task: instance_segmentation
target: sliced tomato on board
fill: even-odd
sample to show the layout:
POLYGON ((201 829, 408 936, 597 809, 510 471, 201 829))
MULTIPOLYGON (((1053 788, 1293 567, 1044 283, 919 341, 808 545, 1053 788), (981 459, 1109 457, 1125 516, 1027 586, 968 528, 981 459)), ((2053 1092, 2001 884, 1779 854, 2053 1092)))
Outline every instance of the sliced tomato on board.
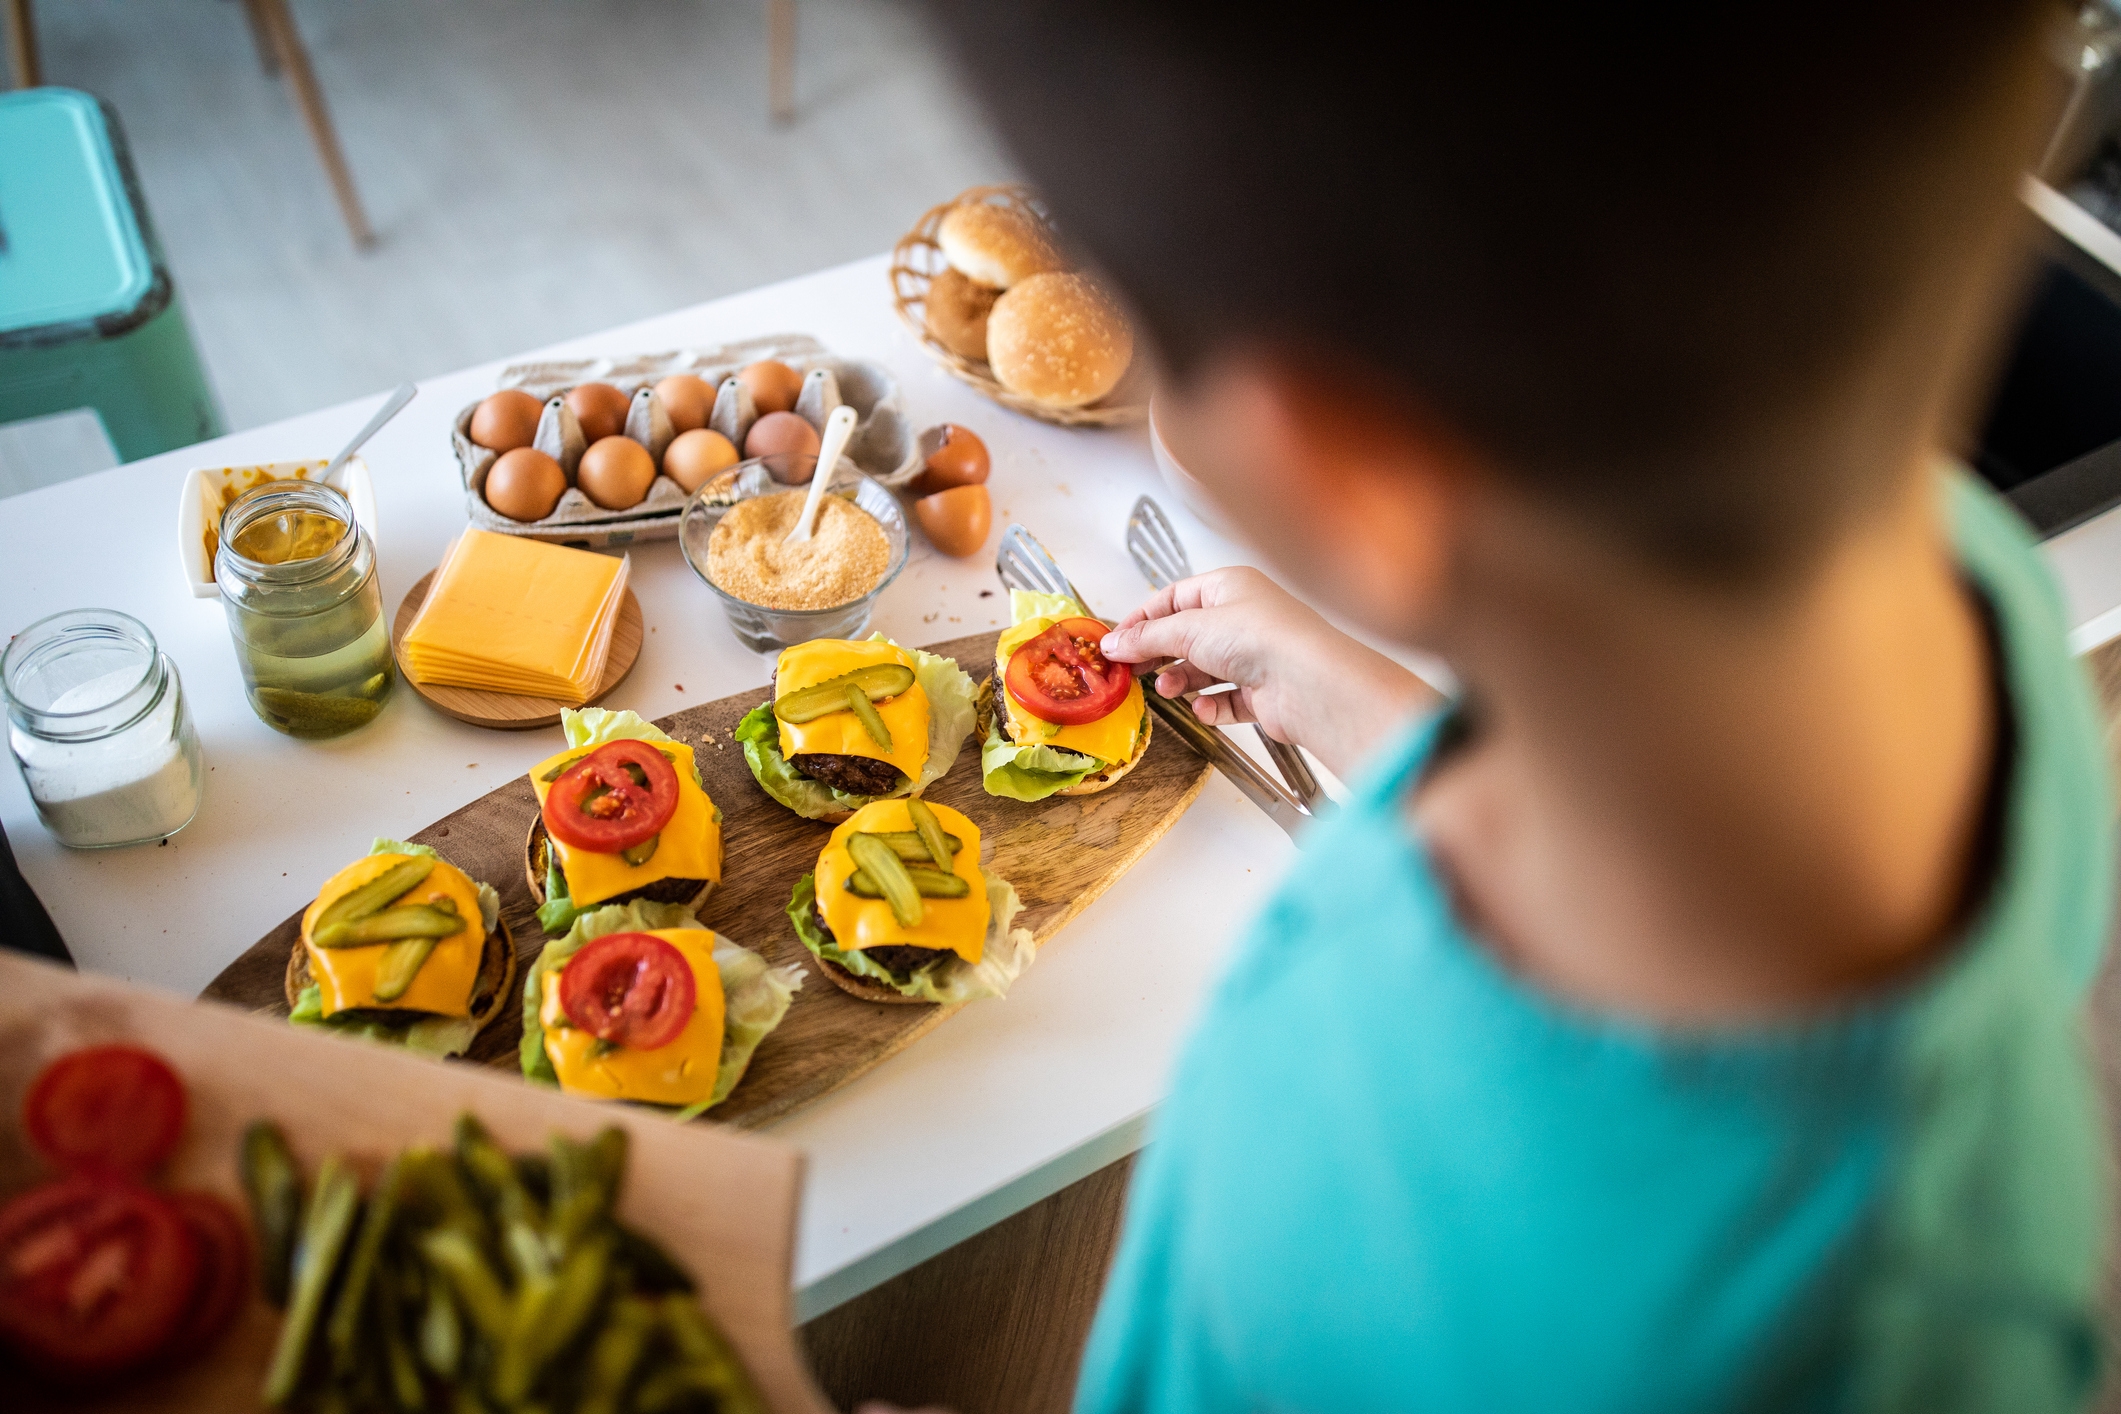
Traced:
POLYGON ((570 847, 598 853, 618 853, 639 845, 662 831, 677 809, 679 786, 675 767, 650 743, 629 740, 610 743, 576 762, 553 782, 543 805, 543 820, 550 835, 570 847))
POLYGON ((683 953, 668 941, 644 932, 606 934, 587 943, 561 967, 561 1008, 576 1026, 607 1042, 635 1049, 655 1049, 678 1038, 697 1006, 696 981, 683 953))
POLYGON ((136 1177, 148 1173, 171 1155, 182 1136, 187 1106, 184 1084, 164 1059, 145 1048, 121 1043, 88 1047, 62 1055, 45 1067, 31 1083, 24 1104, 24 1122, 31 1144, 50 1164, 65 1171, 90 1170, 136 1177))
POLYGON ((167 1201, 177 1210, 195 1240, 199 1261, 192 1296, 179 1323, 162 1352, 169 1364, 181 1364, 204 1351, 226 1330, 242 1309, 252 1285, 253 1259, 248 1227, 233 1205, 213 1194, 195 1191, 178 1191, 167 1195, 167 1201))
POLYGON ((181 1323, 194 1294, 199 1268, 198 1243, 179 1208, 153 1191, 108 1175, 82 1173, 22 1193, 0 1208, 0 1338, 34 1369, 63 1380, 88 1381, 121 1373, 160 1352, 181 1323))
POLYGON ((1106 661, 1098 646, 1108 630, 1104 623, 1084 616, 1062 620, 1015 650, 1006 668, 1005 683, 1009 695, 1027 712, 1040 720, 1063 725, 1079 725, 1097 721, 1115 711, 1127 697, 1132 681, 1128 668, 1106 661))

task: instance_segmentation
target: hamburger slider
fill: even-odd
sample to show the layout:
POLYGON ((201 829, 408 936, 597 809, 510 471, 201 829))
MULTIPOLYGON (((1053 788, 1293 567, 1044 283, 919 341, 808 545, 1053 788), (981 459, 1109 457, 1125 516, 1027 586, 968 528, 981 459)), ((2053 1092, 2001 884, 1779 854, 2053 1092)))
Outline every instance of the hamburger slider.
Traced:
POLYGON ((874 801, 918 795, 948 771, 975 725, 974 683, 952 660, 898 646, 878 634, 865 641, 818 639, 785 649, 778 657, 772 699, 747 713, 733 733, 759 786, 769 795, 805 818, 837 822, 874 801))
POLYGON ((1085 795, 1108 789, 1126 775, 1147 751, 1153 727, 1142 688, 1125 665, 1108 663, 1097 648, 1108 628, 1067 597, 1011 591, 1013 626, 998 637, 995 674, 981 686, 978 702, 983 782, 989 794, 1032 802, 1053 795, 1085 795))
POLYGON ((526 840, 526 876, 545 932, 566 933, 580 910, 601 904, 641 900, 698 907, 722 873, 721 813, 704 790, 691 746, 678 742, 633 712, 589 708, 560 714, 568 748, 533 767, 529 778, 541 807, 526 840))
POLYGON ((514 943, 500 916, 500 897, 489 884, 473 880, 428 846, 378 838, 369 853, 329 878, 303 914, 299 941, 289 956, 284 983, 293 1023, 392 1044, 435 1057, 465 1054, 482 1028, 498 1013, 513 981, 517 958, 514 943))
POLYGON ((1010 927, 1022 905, 1011 884, 980 866, 980 832, 969 818, 949 807, 917 800, 889 800, 865 806, 837 827, 819 857, 814 871, 799 880, 786 910, 796 933, 830 981, 855 997, 885 1003, 956 1003, 1003 995, 1036 953, 1029 931, 1010 927))

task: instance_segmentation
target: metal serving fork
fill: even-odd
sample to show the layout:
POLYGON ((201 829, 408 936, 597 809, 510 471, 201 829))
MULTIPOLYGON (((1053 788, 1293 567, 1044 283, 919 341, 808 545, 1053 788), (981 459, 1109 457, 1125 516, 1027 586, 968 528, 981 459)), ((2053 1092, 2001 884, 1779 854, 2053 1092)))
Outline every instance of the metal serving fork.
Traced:
MULTIPOLYGON (((1171 730, 1230 779, 1242 793, 1293 837, 1311 816, 1301 803, 1217 730, 1200 721, 1187 701, 1162 698, 1152 687, 1144 693, 1147 705, 1171 730)), ((1087 603, 1042 544, 1020 523, 1004 531, 995 566, 1005 587, 1039 593, 1065 595, 1089 610, 1087 603)))
MULTIPOLYGON (((1194 574, 1184 544, 1157 501, 1145 494, 1134 504, 1127 523, 1126 545, 1133 560, 1153 589, 1160 589, 1194 574)), ((1258 739, 1307 813, 1318 814, 1331 806, 1297 746, 1278 741, 1255 723, 1258 739)))

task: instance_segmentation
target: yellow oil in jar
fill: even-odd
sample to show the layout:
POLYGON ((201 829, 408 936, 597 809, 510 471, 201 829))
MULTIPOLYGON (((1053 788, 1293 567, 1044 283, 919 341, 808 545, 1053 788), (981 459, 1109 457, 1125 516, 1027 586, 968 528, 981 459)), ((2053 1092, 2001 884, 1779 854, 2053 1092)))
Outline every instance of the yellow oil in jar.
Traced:
POLYGON ((283 564, 319 557, 336 547, 346 531, 346 522, 324 513, 305 510, 292 510, 259 518, 244 526, 231 542, 232 550, 244 558, 258 564, 283 564))

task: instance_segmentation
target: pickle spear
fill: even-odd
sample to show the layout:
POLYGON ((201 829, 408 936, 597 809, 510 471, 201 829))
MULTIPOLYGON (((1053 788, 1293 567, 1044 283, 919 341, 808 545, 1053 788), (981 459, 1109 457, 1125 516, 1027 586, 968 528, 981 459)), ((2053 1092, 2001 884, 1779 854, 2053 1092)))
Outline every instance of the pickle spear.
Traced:
POLYGON ((893 915, 900 926, 910 928, 918 925, 925 913, 920 894, 906 866, 890 848, 869 835, 857 833, 848 838, 849 852, 858 868, 879 891, 879 895, 889 903, 893 915))
POLYGON ((312 941, 319 947, 330 949, 362 946, 411 938, 439 938, 451 936, 464 928, 466 921, 457 911, 453 901, 445 898, 428 903, 393 906, 362 919, 319 927, 313 932, 312 941))
MULTIPOLYGON (((968 896, 970 889, 968 881, 954 873, 946 873, 929 866, 916 864, 906 866, 906 873, 921 897, 955 898, 968 896)), ((858 870, 848 878, 847 887, 849 892, 861 897, 882 898, 886 896, 865 870, 858 870)))
MULTIPOLYGON (((893 850, 901 860, 915 864, 933 861, 933 857, 923 837, 914 831, 867 832, 871 838, 877 839, 893 850)), ((941 836, 951 856, 963 848, 963 841, 954 834, 945 833, 941 836)))
POLYGON ((931 807, 917 797, 907 801, 910 818, 931 862, 940 870, 949 871, 954 850, 950 846, 941 828, 940 822, 931 807))
POLYGON ((781 720, 793 723, 803 723, 840 711, 848 710, 847 693, 850 688, 859 689, 869 701, 882 701, 902 694, 914 685, 914 670, 896 662, 867 666, 790 693, 777 699, 773 706, 774 714, 781 720))
POLYGON ((432 873, 437 861, 430 857, 414 856, 395 864, 373 879, 342 896, 320 912, 313 929, 316 935, 337 924, 357 921, 379 912, 423 881, 432 873))
POLYGON ((302 1220, 303 1202, 301 1178, 282 1130, 268 1119, 253 1122, 244 1133, 241 1151, 241 1175, 258 1238, 259 1270, 266 1300, 275 1307, 284 1307, 288 1298, 296 1245, 302 1220))
POLYGON ((377 1002, 395 1002, 408 991, 419 971, 436 946, 438 939, 431 936, 418 936, 393 943, 383 954, 377 969, 374 997, 377 1002))
POLYGON ((868 698, 858 687, 851 686, 845 691, 848 705, 874 743, 881 749, 888 751, 892 748, 892 736, 887 726, 868 698))

